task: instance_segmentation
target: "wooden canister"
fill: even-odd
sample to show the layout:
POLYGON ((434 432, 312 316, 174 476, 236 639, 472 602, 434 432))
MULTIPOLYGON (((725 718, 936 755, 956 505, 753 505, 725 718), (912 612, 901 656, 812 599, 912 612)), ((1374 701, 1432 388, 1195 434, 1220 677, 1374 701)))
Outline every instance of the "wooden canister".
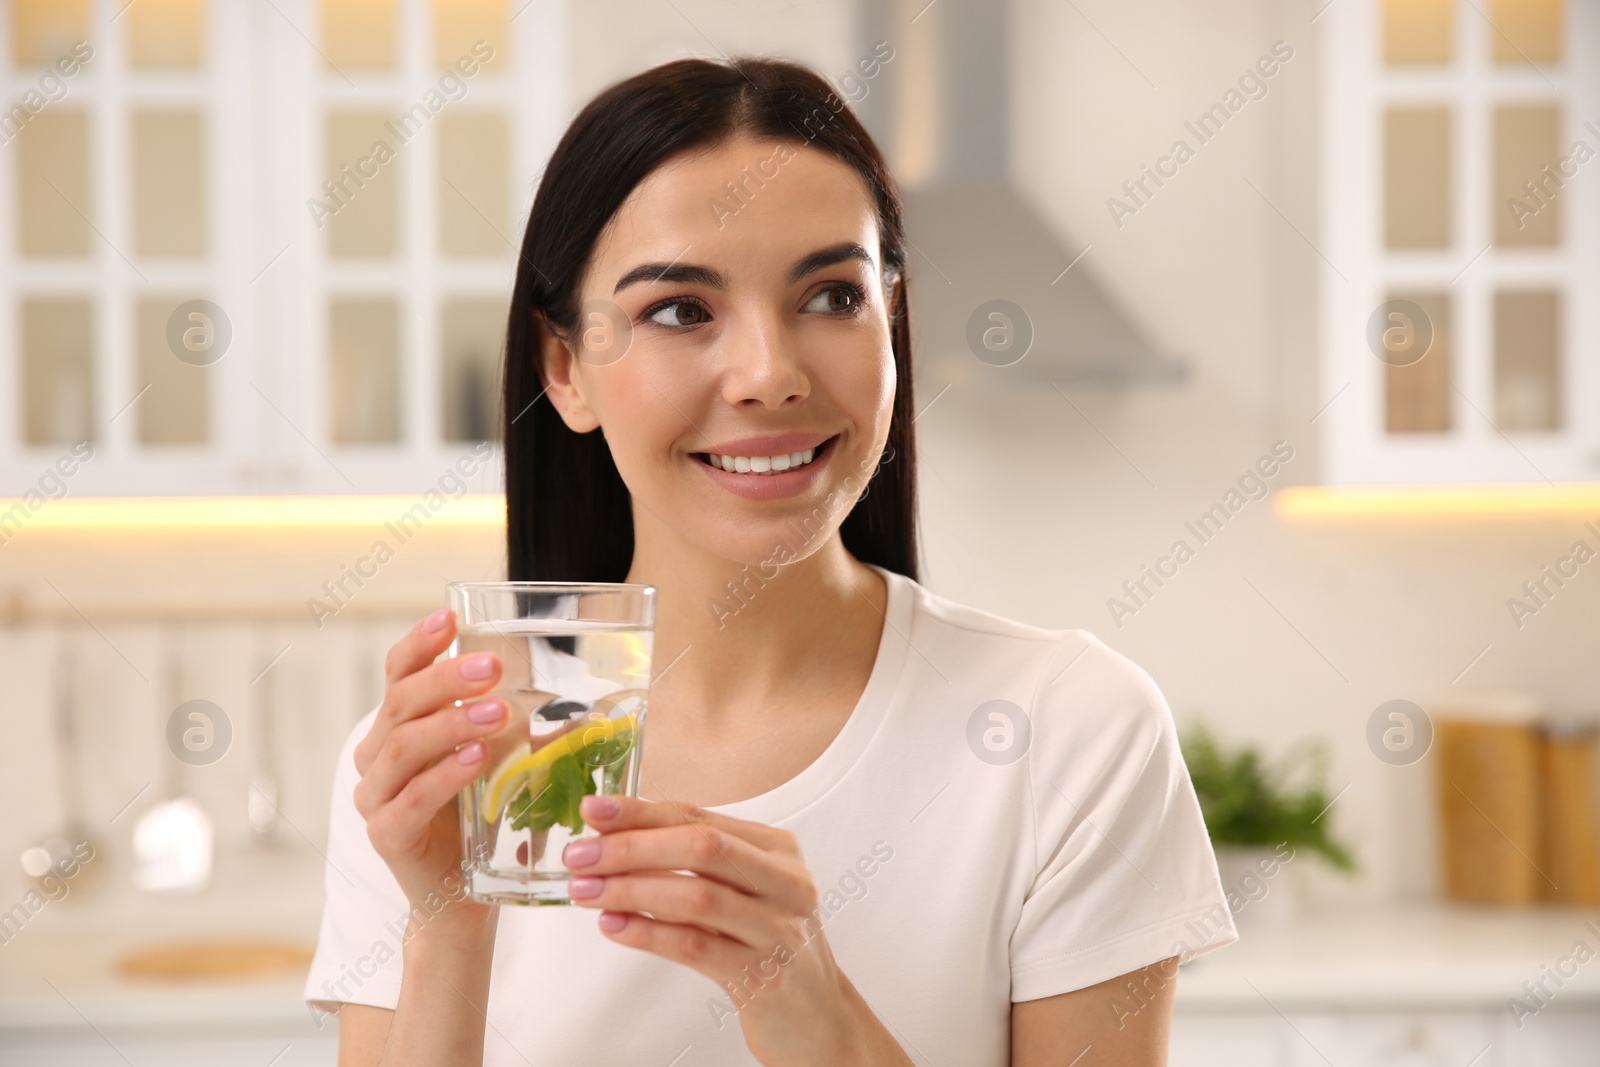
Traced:
POLYGON ((1440 826, 1441 879, 1445 897, 1465 902, 1524 905, 1541 901, 1547 879, 1538 862, 1541 852, 1540 788, 1541 738, 1535 721, 1506 721, 1472 715, 1454 716, 1442 710, 1435 719, 1436 795, 1440 826))
POLYGON ((1573 906, 1592 906, 1600 903, 1600 827, 1596 827, 1595 764, 1599 729, 1592 723, 1566 721, 1547 723, 1541 738, 1542 841, 1540 866, 1550 881, 1541 881, 1543 898, 1549 902, 1573 906))

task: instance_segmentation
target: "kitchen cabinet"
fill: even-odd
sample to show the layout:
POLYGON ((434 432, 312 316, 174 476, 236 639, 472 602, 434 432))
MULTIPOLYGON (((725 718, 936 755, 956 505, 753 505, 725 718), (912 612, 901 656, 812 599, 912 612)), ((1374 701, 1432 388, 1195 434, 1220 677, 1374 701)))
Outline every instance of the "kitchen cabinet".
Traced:
POLYGON ((1471 0, 1414 5, 1364 0, 1328 5, 1315 26, 1319 55, 1320 223, 1310 239, 1318 259, 1321 361, 1317 422, 1327 483, 1579 482, 1600 479, 1600 309, 1589 297, 1600 283, 1600 187, 1586 175, 1600 149, 1600 125, 1591 107, 1600 83, 1600 8, 1588 3, 1506 4, 1491 17, 1471 0))
MULTIPOLYGON (((8 115, 0 135, 13 161, 0 175, 0 496, 253 494, 414 493, 429 489, 474 442, 497 439, 501 347, 521 233, 538 171, 566 121, 565 4, 456 3, 412 0, 377 6, 315 1, 124 6, 15 0, 14 31, 0 48, 0 78, 34 103, 8 115), (57 466, 85 439, 93 458, 57 466)), ((501 482, 496 464, 473 489, 494 491, 501 482)))

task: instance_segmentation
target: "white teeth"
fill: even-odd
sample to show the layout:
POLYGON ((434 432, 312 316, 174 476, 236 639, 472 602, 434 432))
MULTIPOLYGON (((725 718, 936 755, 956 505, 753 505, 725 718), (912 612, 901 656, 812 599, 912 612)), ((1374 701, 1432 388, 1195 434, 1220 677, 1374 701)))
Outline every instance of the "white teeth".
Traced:
POLYGON ((815 447, 801 451, 773 456, 750 457, 744 456, 733 457, 711 454, 705 454, 711 463, 728 472, 764 474, 772 474, 799 467, 812 461, 816 452, 815 447))

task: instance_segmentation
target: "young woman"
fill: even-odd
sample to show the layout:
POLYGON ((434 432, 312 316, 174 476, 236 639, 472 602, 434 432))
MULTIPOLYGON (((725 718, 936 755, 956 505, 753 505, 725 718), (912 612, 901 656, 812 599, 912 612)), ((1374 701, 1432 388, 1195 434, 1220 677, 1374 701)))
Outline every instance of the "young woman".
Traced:
POLYGON ((508 709, 490 698, 503 667, 492 654, 442 659, 458 622, 446 610, 429 615, 389 651, 385 700, 352 731, 337 768, 327 858, 327 905, 306 998, 339 1017, 341 1064, 723 1065, 728 1064, 1164 1064, 1177 963, 1236 937, 1166 703, 1147 674, 1084 631, 1039 629, 945 600, 918 584, 906 243, 897 193, 876 146, 846 106, 812 71, 779 61, 681 61, 656 68, 605 91, 574 119, 542 176, 520 255, 505 358, 505 445, 510 578, 647 582, 660 591, 642 798, 583 802, 600 840, 568 848, 575 908, 491 908, 461 890, 456 792, 485 769, 482 737, 503 725, 508 709))

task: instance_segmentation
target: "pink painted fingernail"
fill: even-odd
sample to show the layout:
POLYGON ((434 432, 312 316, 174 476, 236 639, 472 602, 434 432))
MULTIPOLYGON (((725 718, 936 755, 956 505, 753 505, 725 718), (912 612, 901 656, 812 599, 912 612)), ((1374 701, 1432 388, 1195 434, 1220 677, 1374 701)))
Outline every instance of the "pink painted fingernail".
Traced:
POLYGON ((614 818, 620 813, 620 805, 614 797, 591 795, 583 798, 580 804, 581 812, 584 816, 592 818, 614 818))
POLYGON ((422 629, 427 633, 436 633, 445 625, 450 614, 450 610, 446 608, 440 608, 425 618, 422 629))
POLYGON ((493 671, 493 657, 491 653, 480 653, 468 656, 461 660, 458 669, 461 677, 468 680, 481 680, 489 677, 493 671))
POLYGON ((602 912, 598 920, 598 926, 604 933, 619 933, 628 924, 629 918, 627 914, 616 912, 602 912))
POLYGON ((467 718, 474 723, 485 724, 497 722, 502 716, 503 712, 501 702, 496 699, 490 699, 473 704, 467 707, 465 714, 467 718))
POLYGON ((599 877, 583 876, 569 879, 569 896, 573 899, 589 899, 600 895, 604 887, 604 879, 599 877))
POLYGON ((599 840, 593 839, 586 839, 570 843, 566 848, 564 854, 564 861, 569 868, 581 867, 591 865, 599 859, 601 851, 601 844, 599 840))
POLYGON ((459 762, 464 765, 474 764, 482 759, 484 752, 484 745, 480 742, 473 742, 458 750, 457 757, 459 762))

